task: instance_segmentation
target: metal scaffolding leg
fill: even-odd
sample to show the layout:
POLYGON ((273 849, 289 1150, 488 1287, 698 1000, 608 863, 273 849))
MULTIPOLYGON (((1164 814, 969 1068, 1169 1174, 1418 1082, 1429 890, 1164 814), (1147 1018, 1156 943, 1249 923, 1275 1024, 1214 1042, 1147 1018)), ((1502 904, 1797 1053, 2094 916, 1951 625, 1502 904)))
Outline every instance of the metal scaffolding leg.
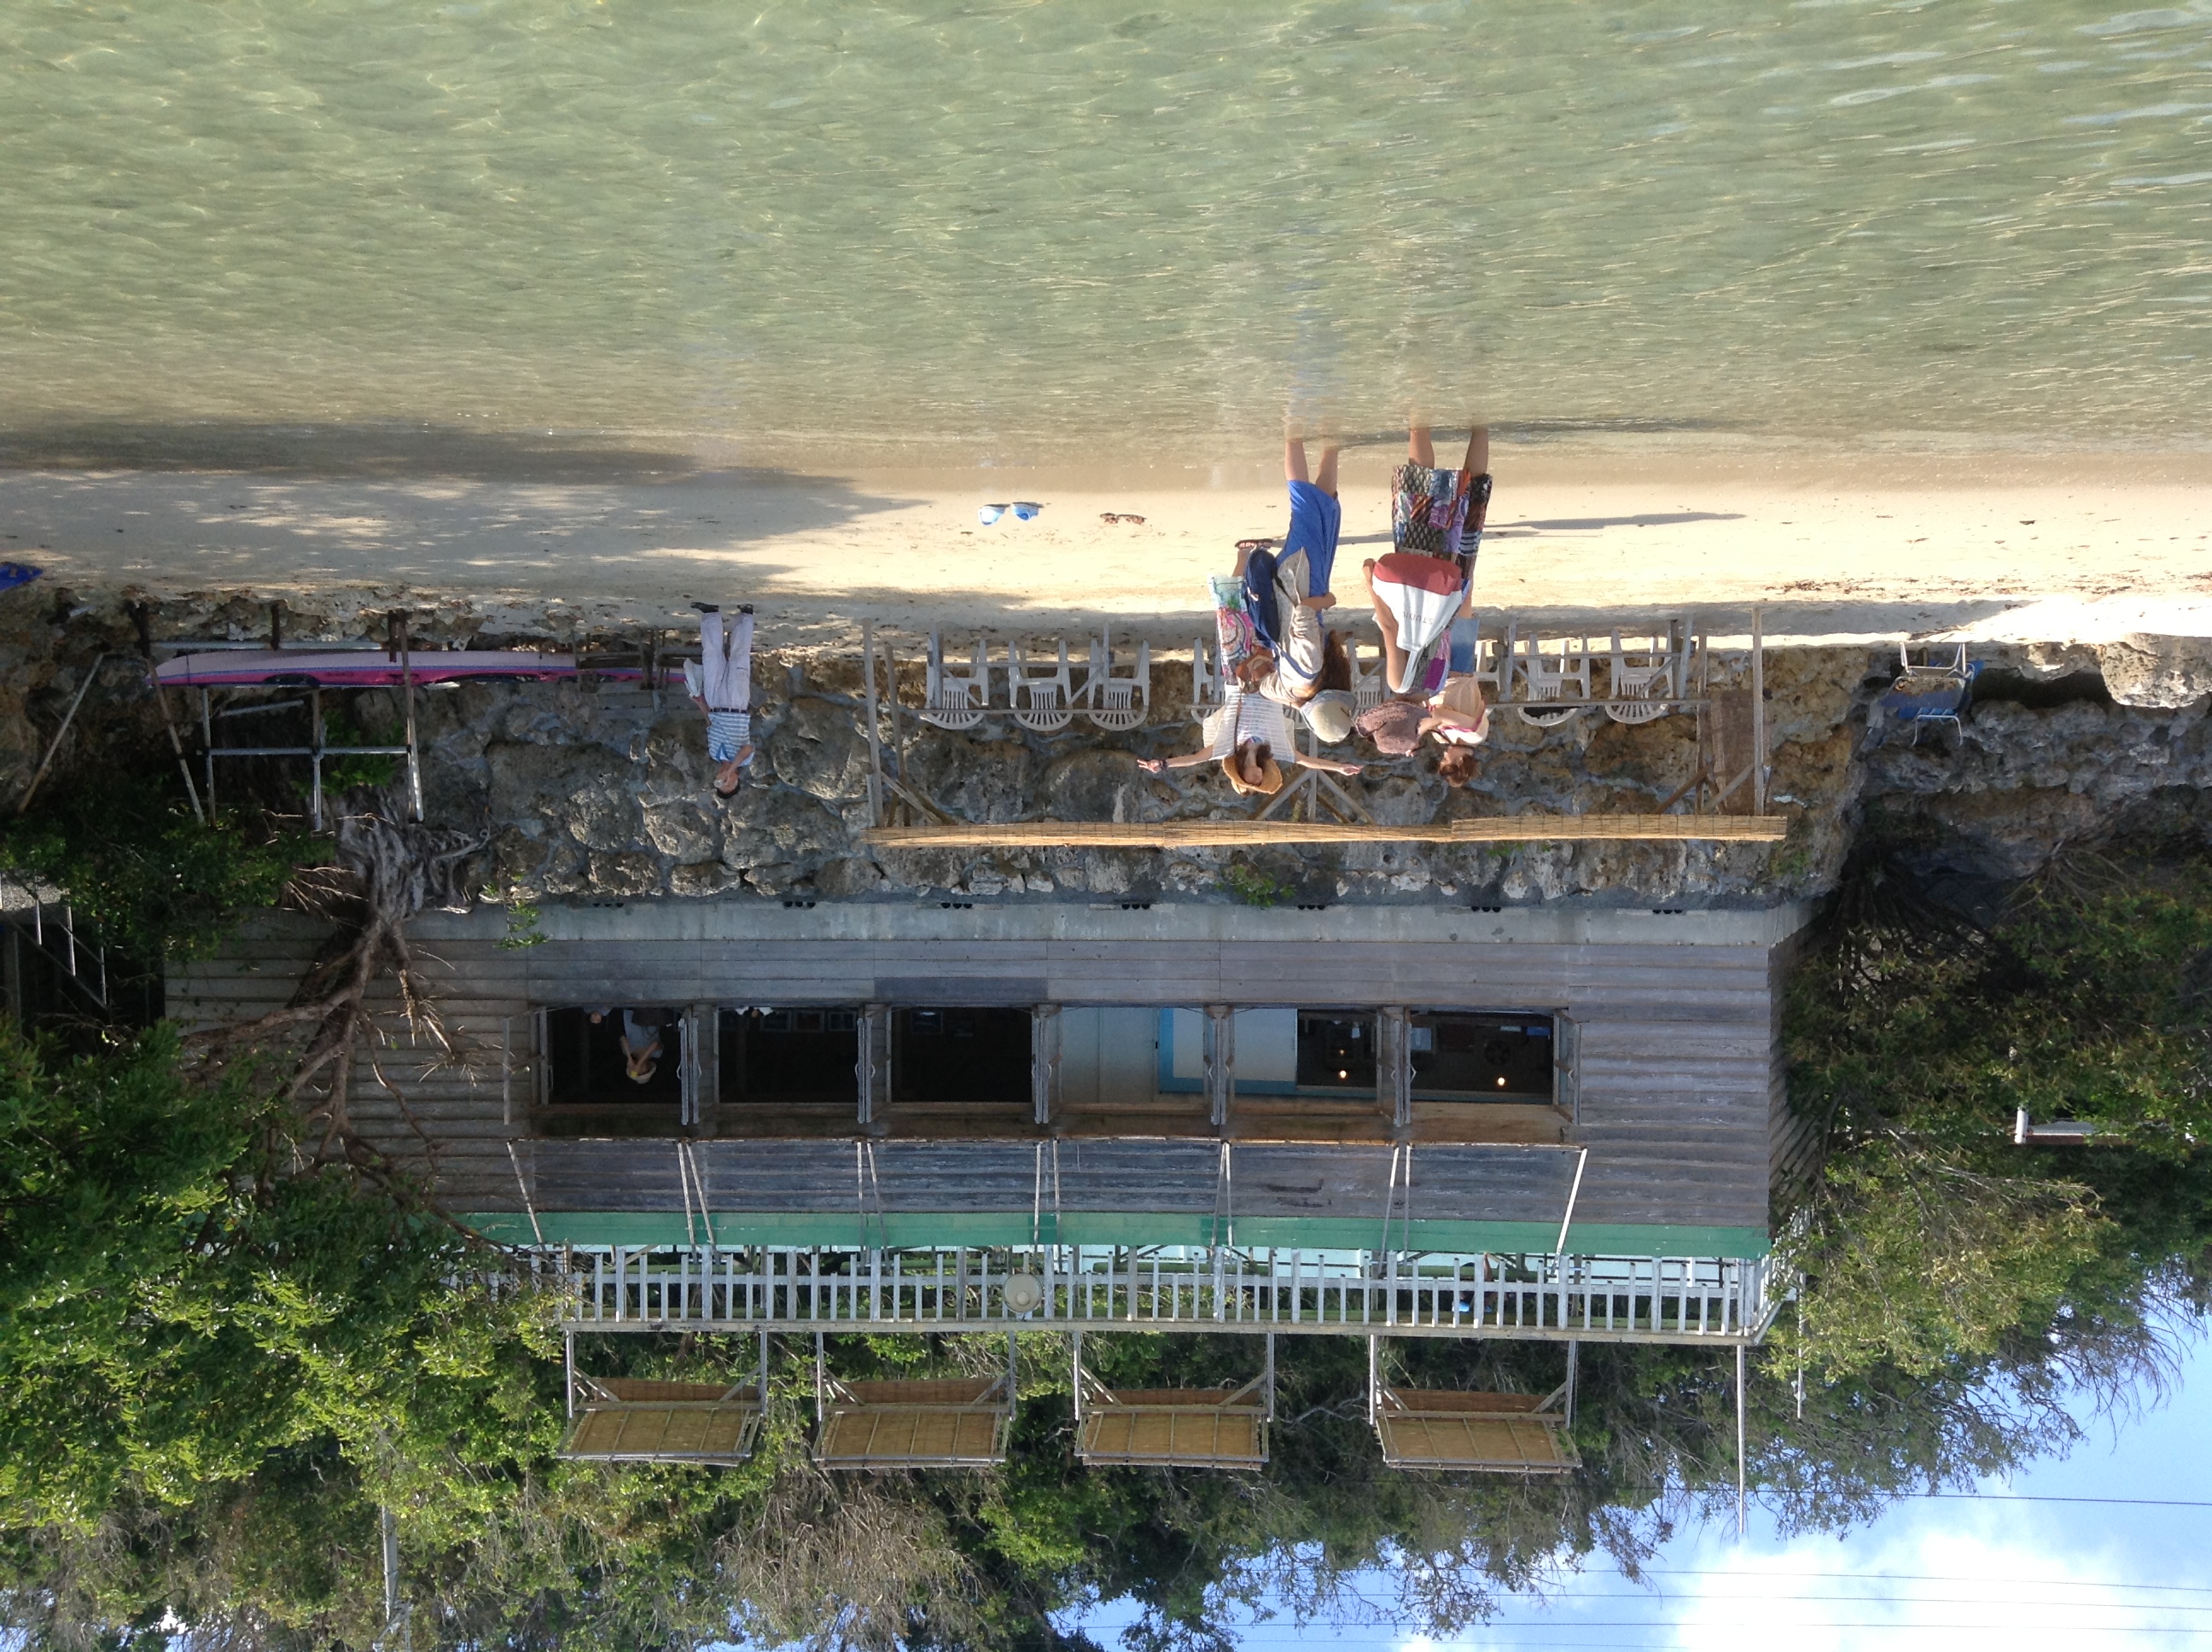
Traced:
POLYGON ((1747 1521, 1747 1492, 1746 1437, 1746 1350, 1740 1341, 1735 1350, 1735 1391, 1737 1500, 1737 1534, 1740 1543, 1746 1537, 1747 1521))

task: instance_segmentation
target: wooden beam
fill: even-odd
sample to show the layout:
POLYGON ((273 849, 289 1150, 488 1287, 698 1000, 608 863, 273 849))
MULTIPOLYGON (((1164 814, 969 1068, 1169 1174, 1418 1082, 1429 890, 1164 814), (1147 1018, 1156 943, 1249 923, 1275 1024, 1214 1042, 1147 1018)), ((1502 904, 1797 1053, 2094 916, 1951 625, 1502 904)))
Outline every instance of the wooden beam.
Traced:
POLYGON ((1782 817, 1674 814, 1487 817, 1422 825, 1396 825, 1321 821, 1238 820, 1175 821, 1147 824, 1048 821, 871 829, 864 837, 876 849, 938 849, 952 847, 1225 847, 1345 842, 1491 843, 1541 841, 1781 841, 1790 822, 1782 817))

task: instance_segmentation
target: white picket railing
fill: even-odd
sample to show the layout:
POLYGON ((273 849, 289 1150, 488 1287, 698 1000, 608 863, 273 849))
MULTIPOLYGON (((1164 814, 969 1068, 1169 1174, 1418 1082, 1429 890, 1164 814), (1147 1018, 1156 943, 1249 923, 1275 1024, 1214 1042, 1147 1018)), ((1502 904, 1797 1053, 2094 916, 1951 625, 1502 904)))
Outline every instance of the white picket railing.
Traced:
POLYGON ((585 1332, 897 1329, 926 1330, 1158 1329, 1706 1344, 1759 1341, 1773 1315, 1775 1279, 1769 1259, 1559 1256, 1189 1248, 1152 1251, 1088 1246, 918 1250, 769 1248, 721 1249, 702 1246, 544 1248, 530 1252, 530 1270, 563 1293, 563 1327, 585 1332), (1027 1313, 1008 1310, 1006 1282, 1018 1275, 1038 1304, 1027 1313))

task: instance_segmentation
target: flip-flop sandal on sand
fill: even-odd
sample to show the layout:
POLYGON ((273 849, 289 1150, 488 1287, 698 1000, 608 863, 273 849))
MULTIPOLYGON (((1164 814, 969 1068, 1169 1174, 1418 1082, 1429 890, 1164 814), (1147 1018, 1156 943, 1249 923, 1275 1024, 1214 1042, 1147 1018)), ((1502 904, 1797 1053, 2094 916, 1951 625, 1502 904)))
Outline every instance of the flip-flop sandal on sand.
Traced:
POLYGON ((1143 515, 1124 513, 1103 512, 1100 517, 1102 523, 1108 525, 1123 524, 1141 525, 1146 524, 1146 519, 1143 515))

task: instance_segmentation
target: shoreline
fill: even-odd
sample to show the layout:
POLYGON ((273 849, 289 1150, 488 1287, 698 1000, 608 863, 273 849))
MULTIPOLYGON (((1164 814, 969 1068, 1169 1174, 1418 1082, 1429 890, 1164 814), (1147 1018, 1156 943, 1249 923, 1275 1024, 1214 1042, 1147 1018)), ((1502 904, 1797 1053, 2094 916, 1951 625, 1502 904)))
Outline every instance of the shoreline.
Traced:
MULTIPOLYGON (((33 562, 83 596, 288 602, 333 614, 415 604, 466 610, 493 629, 683 624, 692 598, 754 600, 782 641, 817 642, 867 619, 912 633, 942 627, 1016 635, 1112 624, 1128 635, 1178 647, 1209 623, 1204 579, 1229 567, 1237 538, 1280 536, 1287 510, 1270 457, 1231 466, 860 471, 810 475, 732 469, 566 481, 441 476, 308 476, 272 471, 0 471, 0 556, 33 562), (978 505, 1018 498, 1045 505, 1035 522, 977 523, 978 505), (1145 517, 1143 525, 1101 523, 1108 512, 1145 517)), ((1492 452, 1498 488, 1477 577, 1477 607, 1562 627, 1693 612, 1717 635, 1747 632, 1754 603, 1776 641, 1833 645, 1953 633, 1996 641, 2099 642, 2134 633, 2212 634, 2212 455, 1686 454, 1648 447, 1502 444, 1492 452)), ((1342 461, 1343 533, 1335 582, 1341 623, 1365 611, 1358 562, 1389 546, 1387 483, 1395 449, 1348 448, 1342 461)))

